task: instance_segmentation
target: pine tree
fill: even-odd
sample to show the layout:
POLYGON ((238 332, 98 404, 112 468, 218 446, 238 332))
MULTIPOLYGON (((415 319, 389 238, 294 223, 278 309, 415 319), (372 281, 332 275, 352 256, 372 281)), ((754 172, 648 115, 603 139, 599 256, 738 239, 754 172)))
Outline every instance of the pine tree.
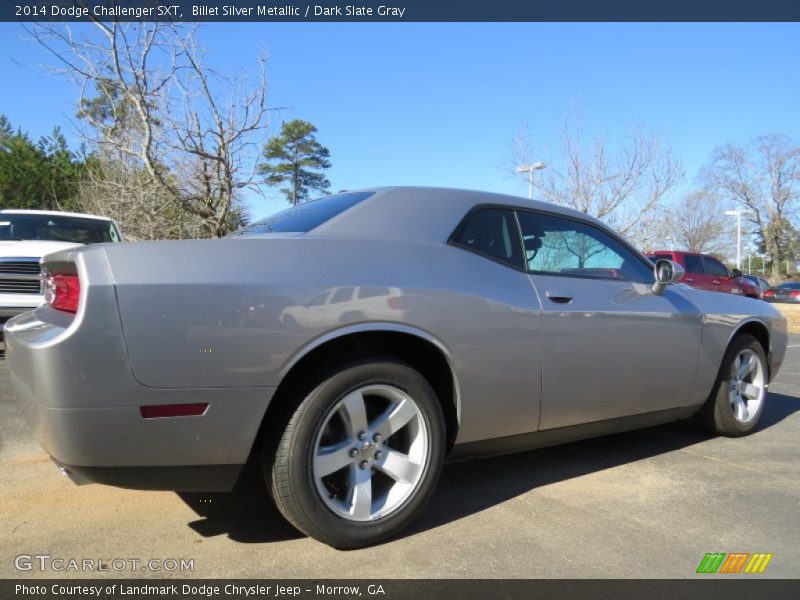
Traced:
POLYGON ((328 191, 330 183, 322 171, 331 167, 329 159, 330 151, 316 140, 317 127, 306 121, 296 119, 282 124, 281 134, 270 139, 263 149, 263 156, 267 162, 259 165, 259 172, 265 176, 266 183, 271 186, 285 185, 280 190, 293 206, 308 200, 310 192, 314 190, 322 192, 328 191))

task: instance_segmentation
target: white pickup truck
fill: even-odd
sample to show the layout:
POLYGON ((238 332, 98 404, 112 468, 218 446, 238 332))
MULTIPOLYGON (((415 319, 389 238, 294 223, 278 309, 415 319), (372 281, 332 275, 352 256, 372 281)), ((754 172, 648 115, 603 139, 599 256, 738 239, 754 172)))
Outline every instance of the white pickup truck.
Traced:
POLYGON ((4 349, 3 332, 6 321, 11 317, 33 309, 44 301, 44 290, 40 275, 40 261, 43 256, 71 247, 94 243, 121 242, 122 238, 117 224, 109 218, 76 213, 47 211, 0 209, 0 349, 4 349))

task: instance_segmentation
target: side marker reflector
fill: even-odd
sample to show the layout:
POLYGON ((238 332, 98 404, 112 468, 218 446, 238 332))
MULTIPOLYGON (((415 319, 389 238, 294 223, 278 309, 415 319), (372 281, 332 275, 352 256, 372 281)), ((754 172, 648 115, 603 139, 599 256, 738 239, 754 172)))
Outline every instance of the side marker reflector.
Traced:
POLYGON ((199 416, 204 415, 208 407, 208 403, 188 403, 186 404, 150 405, 140 407, 140 411, 143 418, 147 419, 168 417, 199 416))

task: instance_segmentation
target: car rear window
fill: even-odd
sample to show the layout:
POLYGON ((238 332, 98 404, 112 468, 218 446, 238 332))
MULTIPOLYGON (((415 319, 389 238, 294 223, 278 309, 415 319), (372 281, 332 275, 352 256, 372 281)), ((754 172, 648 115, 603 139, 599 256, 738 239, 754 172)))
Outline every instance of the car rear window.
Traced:
POLYGON ((69 215, 2 212, 0 216, 0 241, 9 240, 40 241, 59 241, 85 244, 89 244, 122 241, 121 236, 113 222, 103 219, 96 219, 69 215))
POLYGON ((324 197, 297 205, 246 226, 230 234, 229 237, 248 236, 269 233, 306 233, 312 230, 354 206, 374 194, 374 192, 349 192, 324 197))
POLYGON ((646 256, 654 263, 658 260, 664 259, 669 260, 673 260, 673 259, 671 254, 650 254, 646 256))

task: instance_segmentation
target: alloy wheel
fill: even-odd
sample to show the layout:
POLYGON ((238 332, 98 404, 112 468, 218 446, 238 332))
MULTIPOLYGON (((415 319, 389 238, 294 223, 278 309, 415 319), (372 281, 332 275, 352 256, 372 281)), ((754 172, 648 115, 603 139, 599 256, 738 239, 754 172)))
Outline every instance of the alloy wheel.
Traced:
POLYGON ((392 514, 406 503, 418 487, 428 466, 430 451, 429 428, 419 407, 411 396, 397 387, 386 384, 371 384, 352 390, 335 403, 323 420, 315 441, 312 469, 317 490, 327 507, 339 516, 352 521, 373 521, 392 514))
POLYGON ((728 396, 734 416, 739 423, 748 423, 757 415, 766 394, 766 381, 765 368, 759 355, 753 349, 745 348, 737 356, 732 365, 731 377, 728 384, 729 390, 728 396))

